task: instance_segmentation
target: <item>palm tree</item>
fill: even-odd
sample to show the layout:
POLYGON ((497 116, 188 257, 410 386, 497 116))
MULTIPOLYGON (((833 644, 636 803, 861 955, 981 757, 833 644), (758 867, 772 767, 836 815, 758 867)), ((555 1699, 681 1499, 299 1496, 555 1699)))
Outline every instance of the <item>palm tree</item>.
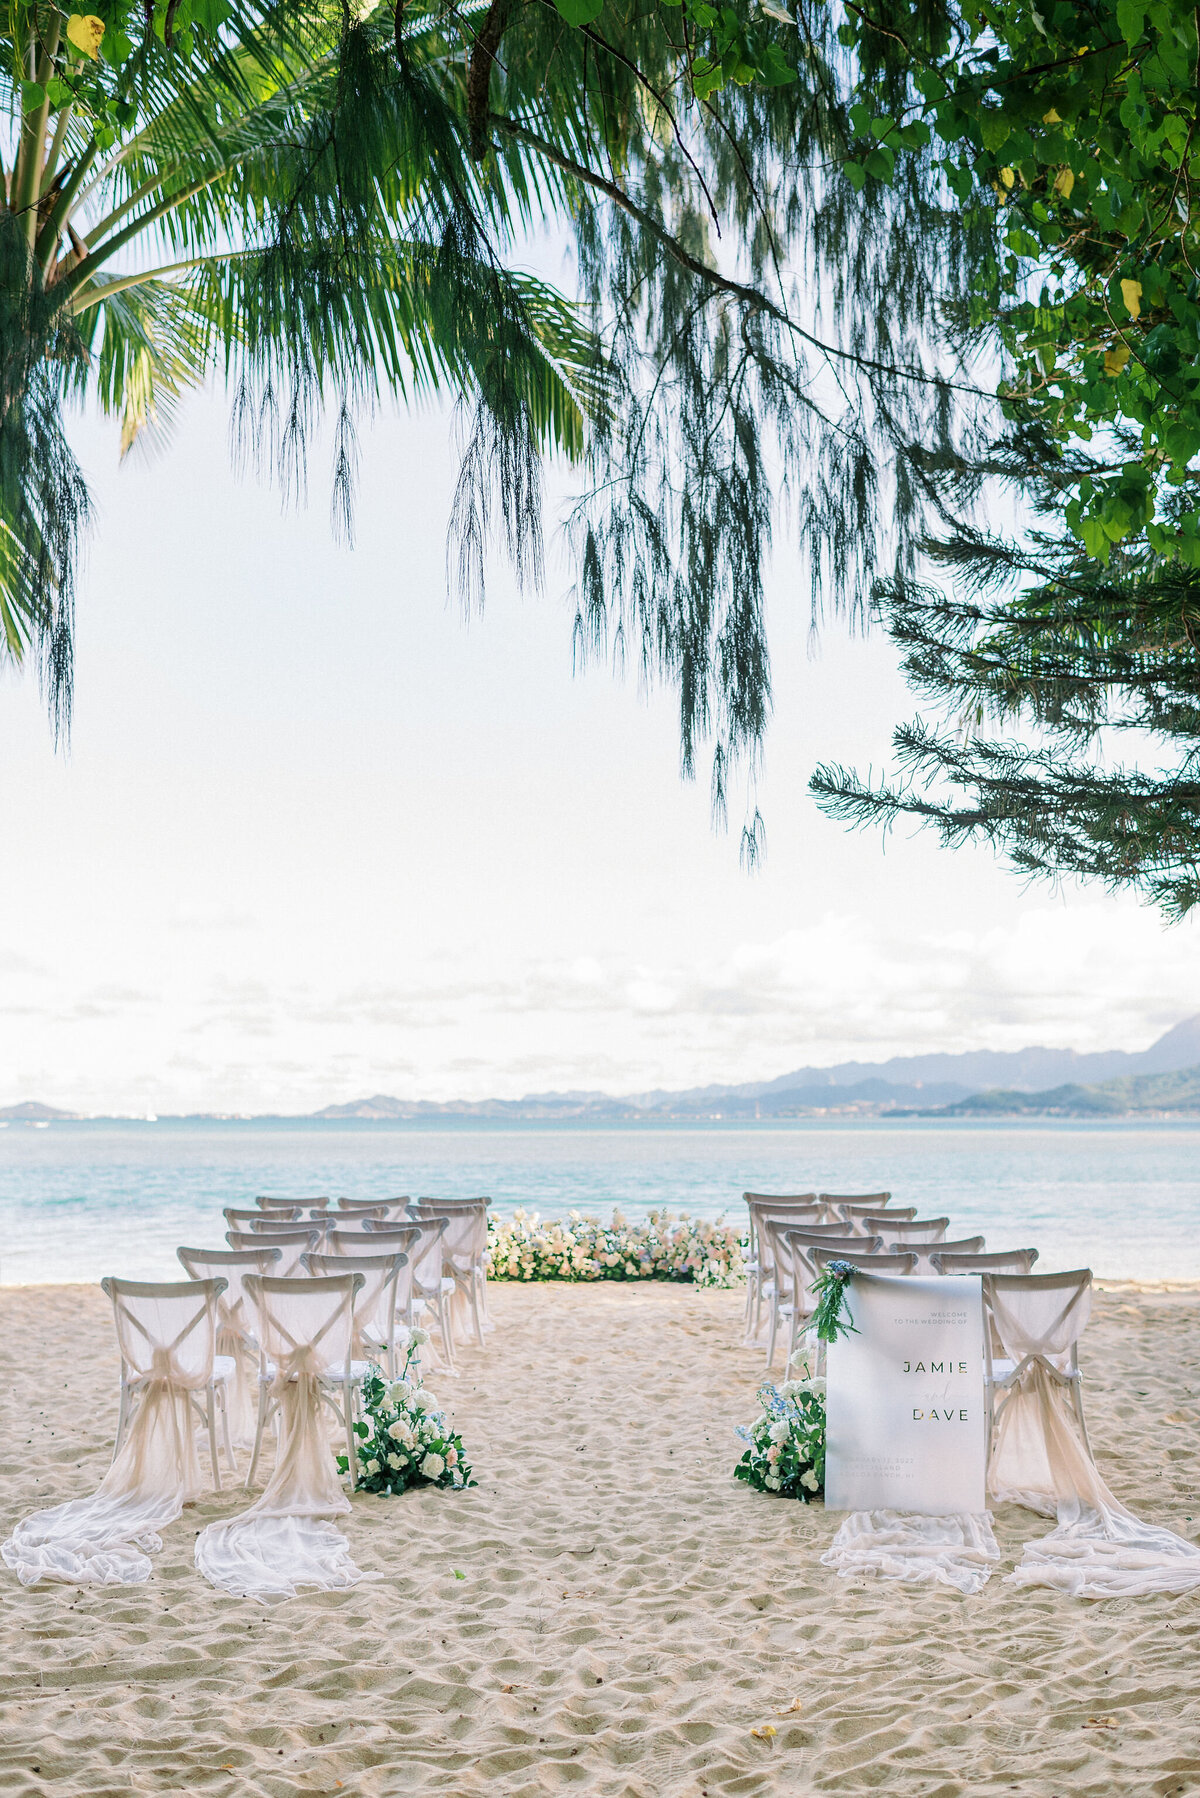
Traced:
MULTIPOLYGON (((472 408, 453 518, 461 585, 477 596, 494 523, 523 577, 541 573, 540 461, 555 452, 581 464, 582 492, 572 516, 579 643, 621 648, 678 688, 685 771, 705 733, 713 737, 713 800, 720 809, 731 760, 756 753, 770 705, 762 577, 780 489, 791 503, 813 591, 860 599, 889 540, 904 561, 921 530, 925 497, 905 452, 913 437, 945 443, 950 409, 941 371, 923 366, 919 339, 941 280, 967 253, 914 181, 859 194, 840 172, 851 145, 849 76, 833 35, 798 46, 795 79, 712 91, 717 77, 691 13, 657 0, 386 0, 153 0, 75 16, 65 0, 26 0, 9 11, 7 214, 0 222, 0 607, 8 656, 38 660, 58 727, 69 718, 74 561, 88 500, 61 423, 64 398, 87 397, 120 417, 123 446, 170 421, 183 393, 216 372, 226 380, 245 442, 268 449, 285 483, 302 481, 310 429, 323 405, 335 411, 334 510, 349 528, 357 411, 381 395, 442 387, 472 408), (531 229, 548 226, 573 238, 578 290, 571 299, 516 266, 531 229)), ((752 21, 725 62, 752 50, 752 21)))
MULTIPOLYGON (((0 611, 9 658, 38 657, 58 727, 70 716, 73 568, 88 497, 62 428, 61 401, 72 391, 120 417, 123 451, 145 430, 170 424, 181 395, 219 369, 230 383, 248 440, 272 442, 287 480, 301 477, 309 427, 323 402, 335 401, 339 419, 333 488, 348 527, 355 402, 445 385, 476 402, 478 432, 504 463, 512 545, 521 559, 538 550, 530 488, 540 447, 580 454, 585 413, 601 400, 594 345, 576 309, 546 284, 503 266, 479 224, 504 224, 500 190, 483 197, 464 146, 414 109, 415 85, 396 64, 391 28, 348 19, 339 8, 290 0, 230 10, 220 28, 168 44, 150 31, 98 79, 66 37, 73 20, 52 9, 28 9, 15 56, 27 79, 6 82, 17 130, 5 171, 9 207, 0 236, 0 611)), ((445 63, 445 45, 427 11, 408 25, 404 51, 415 65, 445 63)))

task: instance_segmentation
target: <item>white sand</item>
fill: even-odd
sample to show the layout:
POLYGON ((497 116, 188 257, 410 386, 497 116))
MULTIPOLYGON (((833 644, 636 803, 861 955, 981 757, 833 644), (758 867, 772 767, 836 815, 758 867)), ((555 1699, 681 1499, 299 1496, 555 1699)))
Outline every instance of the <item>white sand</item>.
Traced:
MULTIPOLYGON (((22 1588, 0 1569, 0 1789, 7 1797, 124 1798, 129 1794, 297 1795, 504 1794, 885 1794, 889 1797, 1171 1798, 1200 1790, 1200 1604, 1193 1596, 1086 1603, 991 1582, 979 1597, 836 1579, 817 1562, 837 1520, 735 1484, 733 1425, 749 1416, 762 1357, 739 1346, 741 1295, 656 1286, 493 1288, 495 1326, 487 1356, 465 1351, 460 1380, 438 1379, 435 1391, 462 1428, 481 1484, 476 1491, 358 1499, 345 1526, 358 1562, 387 1576, 348 1593, 302 1597, 272 1610, 217 1594, 192 1568, 195 1533, 246 1502, 233 1496, 192 1509, 171 1529, 148 1586, 118 1589, 22 1588)), ((1 1528, 34 1507, 93 1490, 107 1463, 115 1417, 116 1366, 107 1304, 97 1289, 59 1287, 0 1291, 1 1528)), ((1105 1479, 1139 1513, 1199 1537, 1200 1293, 1102 1293, 1084 1346, 1089 1418, 1105 1479)), ((1005 1506, 996 1519, 1007 1567, 1046 1522, 1005 1506)))

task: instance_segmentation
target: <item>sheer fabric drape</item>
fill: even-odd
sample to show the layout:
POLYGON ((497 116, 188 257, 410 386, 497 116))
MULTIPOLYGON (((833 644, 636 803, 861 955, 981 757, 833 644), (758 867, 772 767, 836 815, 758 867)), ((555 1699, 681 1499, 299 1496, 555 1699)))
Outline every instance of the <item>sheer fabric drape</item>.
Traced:
POLYGON ((1054 1377, 1087 1321, 1091 1300, 1090 1285, 1069 1293, 996 1280, 987 1285, 993 1327, 1006 1357, 1018 1368, 1015 1384, 998 1405, 995 1438, 989 1470, 989 1490, 998 1500, 1015 1502, 1056 1518, 1056 1528, 1045 1537, 1026 1544, 1021 1562, 1008 1578, 1017 1585, 1046 1586, 1089 1598, 1133 1596, 1156 1592, 1180 1593, 1200 1588, 1200 1548, 1168 1529, 1139 1520, 1107 1488, 1080 1434, 1065 1385, 1054 1377))
MULTIPOLYGON (((1072 1408, 1072 1351, 1089 1319, 1091 1303, 1090 1276, 983 1275, 993 1353, 1012 1363, 1016 1378, 999 1395, 988 1473, 988 1496, 1056 1518, 1056 1527, 1045 1537, 1025 1544, 1021 1560, 1007 1580, 1018 1585, 1050 1587, 1081 1598, 1123 1597, 1200 1590, 1200 1548, 1172 1531, 1137 1518, 1106 1488, 1072 1408)), ((999 1555, 989 1514, 933 1518, 887 1511, 849 1514, 822 1561, 846 1577, 868 1573, 909 1582, 938 1581, 972 1593, 985 1584, 999 1555)))
POLYGON ((338 1477, 323 1414, 322 1381, 341 1380, 349 1373, 356 1294, 363 1276, 350 1274, 341 1277, 288 1280, 246 1278, 246 1289, 257 1308, 257 1331, 263 1357, 259 1378, 269 1378, 269 1399, 278 1406, 279 1432, 275 1469, 259 1499, 234 1519, 208 1526, 196 1540, 195 1565, 214 1585, 230 1593, 270 1602, 293 1596, 301 1585, 333 1590, 352 1586, 364 1576, 352 1560, 347 1540, 328 1518, 348 1512, 351 1505, 338 1477))
POLYGON ((160 1534, 205 1488, 196 1447, 196 1413, 191 1399, 212 1380, 217 1330, 217 1302, 224 1280, 209 1280, 158 1286, 118 1281, 103 1282, 112 1300, 125 1378, 133 1393, 133 1414, 112 1465, 94 1494, 39 1511, 21 1521, 0 1549, 5 1562, 26 1586, 44 1579, 79 1584, 132 1584, 147 1581, 152 1568, 148 1555, 162 1547, 160 1534))
POLYGON ((256 1314, 245 1293, 244 1278, 248 1273, 269 1274, 281 1271, 281 1250, 264 1242, 262 1249, 209 1251, 181 1247, 176 1253, 185 1270, 195 1279, 222 1277, 227 1284, 218 1301, 217 1354, 231 1359, 234 1368, 225 1388, 225 1400, 232 1444, 242 1449, 253 1445, 257 1416, 257 1376, 259 1356, 255 1334, 256 1314))

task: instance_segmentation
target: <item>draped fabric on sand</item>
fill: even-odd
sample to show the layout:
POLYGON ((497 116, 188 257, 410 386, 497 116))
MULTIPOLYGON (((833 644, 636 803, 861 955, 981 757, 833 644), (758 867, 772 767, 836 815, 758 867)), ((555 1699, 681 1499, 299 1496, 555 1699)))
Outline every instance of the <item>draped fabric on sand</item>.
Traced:
POLYGON ((363 1576, 351 1558, 347 1540, 328 1518, 350 1511, 350 1503, 337 1474, 322 1413, 321 1376, 340 1382, 350 1363, 354 1295, 362 1276, 297 1281, 248 1278, 245 1285, 258 1306, 258 1333, 265 1364, 259 1376, 270 1378, 270 1398, 279 1408, 279 1446, 274 1472, 258 1501, 232 1520, 207 1526, 196 1542, 195 1565, 216 1586, 233 1594, 269 1602, 293 1596, 301 1585, 335 1590, 355 1585, 363 1576))
POLYGON ((110 1469, 95 1494, 31 1514, 18 1524, 0 1552, 25 1586, 47 1579, 79 1584, 133 1584, 148 1580, 152 1568, 147 1554, 161 1549, 160 1531, 180 1517, 183 1507, 207 1489, 199 1468, 193 1398, 212 1378, 220 1281, 200 1281, 171 1296, 152 1296, 154 1287, 132 1290, 129 1283, 115 1283, 112 1290, 118 1339, 129 1378, 138 1382, 132 1419, 110 1469))
POLYGON ((1200 1588, 1200 1548, 1169 1530, 1139 1520, 1109 1491, 1080 1435, 1064 1387, 1052 1370, 1083 1330, 1090 1308, 1090 1288, 1066 1295, 1053 1289, 1009 1290, 998 1284, 991 1295, 992 1318, 1005 1355, 1018 1369, 1016 1382, 999 1410, 988 1483, 993 1496, 1057 1517, 1057 1527, 1043 1538, 1026 1544, 1021 1562, 1008 1578, 1016 1584, 1050 1586, 1076 1596, 1095 1598, 1133 1596, 1156 1592, 1179 1593, 1200 1588))
MULTIPOLYGON (((1170 1530, 1138 1520, 1107 1488, 1081 1435, 1061 1373, 1070 1350, 1086 1326, 1091 1304, 1090 1282, 1081 1277, 1071 1286, 986 1278, 995 1346, 1014 1367, 1016 1378, 1000 1396, 988 1476, 989 1495, 1056 1518, 1056 1528, 1042 1538, 1026 1543, 1021 1561, 1007 1579, 1019 1585, 1051 1587, 1077 1597, 1104 1598, 1200 1590, 1200 1548, 1170 1530)), ((905 1581, 938 1581, 970 1593, 981 1589, 999 1557, 989 1514, 931 1517, 876 1510, 848 1515, 822 1560, 846 1578, 869 1573, 905 1581)))

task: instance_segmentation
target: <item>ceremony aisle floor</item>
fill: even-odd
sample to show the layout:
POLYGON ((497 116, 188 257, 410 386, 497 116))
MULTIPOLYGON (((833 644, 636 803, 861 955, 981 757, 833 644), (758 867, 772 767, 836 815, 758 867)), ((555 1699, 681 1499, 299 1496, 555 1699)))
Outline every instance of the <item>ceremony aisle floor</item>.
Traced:
MULTIPOLYGON (((126 1794, 213 1794, 213 1798, 587 1793, 612 1795, 883 1794, 887 1797, 1168 1798, 1200 1790, 1200 1605, 1194 1597, 1086 1603, 993 1580, 980 1596, 838 1580, 817 1561, 836 1525, 821 1510, 752 1493, 729 1477, 739 1449, 731 1427, 749 1416, 762 1357, 738 1346, 742 1293, 611 1286, 493 1288, 495 1327, 486 1356, 464 1351, 461 1378, 429 1381, 462 1430, 480 1482, 476 1491, 358 1499, 343 1526, 357 1561, 384 1579, 267 1608, 219 1594, 192 1567, 195 1534, 247 1502, 237 1494, 197 1506, 169 1531, 148 1586, 110 1589, 23 1588, 0 1567, 0 1785, 9 1798, 126 1798, 126 1794)), ((1101 1293, 1084 1345, 1090 1430, 1104 1479, 1141 1515, 1200 1538, 1200 1293, 1101 1293)), ((107 1465, 115 1419, 116 1367, 108 1302, 92 1287, 0 1290, 0 1528, 39 1505, 92 1491, 107 1465)), ((1024 1542, 1051 1524, 1007 1506, 996 1517, 1007 1572, 1024 1542)))

